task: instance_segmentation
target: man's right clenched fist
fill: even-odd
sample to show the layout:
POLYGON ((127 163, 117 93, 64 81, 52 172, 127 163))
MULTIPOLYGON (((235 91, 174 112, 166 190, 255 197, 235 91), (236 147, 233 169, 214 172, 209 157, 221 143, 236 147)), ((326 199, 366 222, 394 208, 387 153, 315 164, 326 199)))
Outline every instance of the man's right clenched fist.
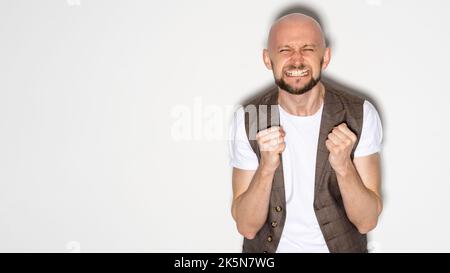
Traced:
POLYGON ((280 156, 285 148, 285 144, 284 140, 285 134, 284 130, 278 126, 274 126, 267 129, 261 131, 257 133, 256 138, 259 148, 261 152, 261 165, 265 170, 272 171, 276 170, 280 163, 280 156))

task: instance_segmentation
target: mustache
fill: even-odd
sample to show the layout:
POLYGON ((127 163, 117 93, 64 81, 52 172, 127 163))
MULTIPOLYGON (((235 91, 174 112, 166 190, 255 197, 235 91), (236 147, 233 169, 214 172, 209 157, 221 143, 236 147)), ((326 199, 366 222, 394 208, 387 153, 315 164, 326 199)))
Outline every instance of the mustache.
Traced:
POLYGON ((292 65, 290 65, 284 68, 283 71, 298 69, 296 70, 302 70, 309 67, 305 66, 307 65, 302 64, 298 66, 292 65))

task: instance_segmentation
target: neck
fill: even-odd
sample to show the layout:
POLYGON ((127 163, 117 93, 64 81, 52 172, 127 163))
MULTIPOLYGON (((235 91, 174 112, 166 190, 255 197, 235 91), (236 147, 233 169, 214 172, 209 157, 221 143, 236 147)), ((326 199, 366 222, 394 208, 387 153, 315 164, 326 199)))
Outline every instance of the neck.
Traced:
POLYGON ((315 114, 320 108, 323 102, 325 92, 325 88, 321 82, 317 82, 319 83, 306 93, 299 95, 295 95, 288 92, 282 89, 278 88, 279 91, 278 102, 282 108, 290 114, 300 116, 309 116, 315 114))

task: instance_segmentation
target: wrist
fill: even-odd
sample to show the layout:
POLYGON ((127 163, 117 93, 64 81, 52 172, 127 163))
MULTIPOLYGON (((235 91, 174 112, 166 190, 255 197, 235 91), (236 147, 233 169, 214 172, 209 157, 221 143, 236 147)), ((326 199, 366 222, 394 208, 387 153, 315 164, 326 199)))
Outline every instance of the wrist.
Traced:
POLYGON ((354 166, 353 163, 350 158, 344 162, 340 167, 335 169, 335 172, 338 177, 345 177, 349 175, 354 170, 354 166))
POLYGON ((263 162, 261 162, 260 167, 259 165, 261 175, 266 176, 270 176, 274 174, 276 169, 277 168, 275 168, 271 166, 269 166, 263 162))

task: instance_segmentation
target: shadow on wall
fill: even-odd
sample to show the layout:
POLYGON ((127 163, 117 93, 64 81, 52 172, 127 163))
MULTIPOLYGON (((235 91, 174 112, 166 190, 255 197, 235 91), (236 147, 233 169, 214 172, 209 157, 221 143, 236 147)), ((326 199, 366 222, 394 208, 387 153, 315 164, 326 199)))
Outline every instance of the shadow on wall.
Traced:
MULTIPOLYGON (((377 102, 367 91, 359 89, 347 83, 344 83, 333 78, 329 76, 322 74, 322 81, 327 83, 337 88, 337 89, 344 90, 350 93, 366 99, 372 103, 375 107, 379 113, 383 126, 383 131, 385 131, 385 125, 383 121, 383 115, 377 102)), ((310 7, 303 5, 295 4, 290 6, 289 6, 279 12, 274 18, 273 22, 286 15, 292 13, 301 13, 309 16, 315 19, 322 27, 325 36, 325 40, 328 47, 332 47, 333 43, 328 35, 326 28, 318 13, 310 7)), ((255 91, 250 93, 252 94, 247 97, 242 101, 240 105, 244 105, 248 102, 254 97, 274 89, 276 87, 274 83, 262 87, 255 91)), ((386 193, 382 189, 383 200, 386 204, 386 193)), ((382 181, 384 181, 384 173, 382 173, 382 181)))

